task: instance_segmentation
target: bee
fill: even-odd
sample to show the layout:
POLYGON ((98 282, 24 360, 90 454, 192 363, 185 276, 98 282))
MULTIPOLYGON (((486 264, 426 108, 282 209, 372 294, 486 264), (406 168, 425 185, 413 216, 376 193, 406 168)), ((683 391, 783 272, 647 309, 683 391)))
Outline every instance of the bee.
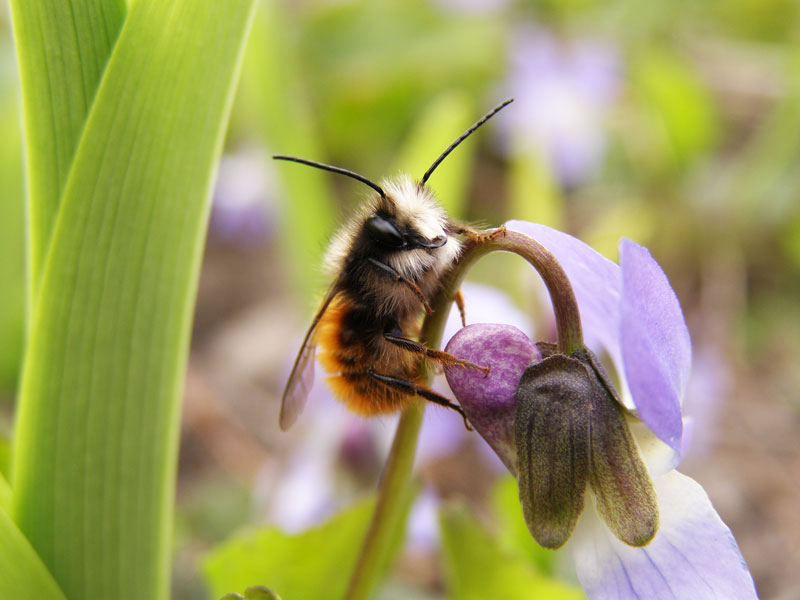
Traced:
MULTIPOLYGON (((486 114, 444 150, 417 183, 404 175, 377 184, 363 176, 346 169, 290 156, 276 155, 274 159, 298 163, 350 177, 368 186, 375 192, 333 237, 324 260, 325 269, 333 280, 306 334, 283 393, 279 423, 282 430, 288 430, 302 411, 313 382, 315 355, 329 375, 327 381, 332 392, 349 410, 364 416, 381 415, 401 410, 410 404, 417 396, 464 414, 460 406, 420 383, 420 362, 427 360, 443 365, 454 365, 481 370, 488 374, 488 367, 473 364, 441 351, 429 348, 410 337, 417 328, 423 312, 432 313, 430 302, 440 286, 441 278, 457 258, 461 249, 460 235, 473 240, 486 235, 449 219, 426 184, 430 176, 447 155, 496 113, 514 100, 510 98, 486 114)), ((463 300, 458 293, 455 299, 463 318, 463 300)))

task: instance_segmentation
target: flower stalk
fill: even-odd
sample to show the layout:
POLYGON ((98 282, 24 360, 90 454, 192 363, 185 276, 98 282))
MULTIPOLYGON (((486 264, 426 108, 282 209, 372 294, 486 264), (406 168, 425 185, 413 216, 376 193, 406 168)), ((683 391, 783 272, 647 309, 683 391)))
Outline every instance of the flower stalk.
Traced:
MULTIPOLYGON (((457 293, 469 269, 478 259, 493 251, 505 251, 519 255, 532 265, 541 276, 549 292, 555 313, 558 350, 567 355, 584 347, 580 316, 576 299, 566 274, 554 257, 544 246, 525 234, 501 228, 471 236, 464 244, 460 256, 442 279, 441 285, 430 304, 433 310, 423 321, 419 340, 433 349, 440 346, 449 307, 457 293)), ((379 486, 376 506, 345 596, 346 600, 366 600, 374 589, 381 574, 390 545, 400 523, 404 502, 410 481, 419 433, 425 409, 425 402, 415 402, 402 412, 379 486)), ((432 379, 433 372, 423 363, 421 381, 428 385, 432 379)))

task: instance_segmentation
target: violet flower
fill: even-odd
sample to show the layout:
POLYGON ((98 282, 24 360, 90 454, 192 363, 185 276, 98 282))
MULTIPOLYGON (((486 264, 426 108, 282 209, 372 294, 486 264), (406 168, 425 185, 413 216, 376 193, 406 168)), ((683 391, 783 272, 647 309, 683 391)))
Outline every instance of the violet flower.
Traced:
POLYGON ((211 235, 223 241, 246 247, 254 246, 269 241, 277 229, 278 214, 275 199, 278 195, 265 158, 255 151, 247 150, 234 154, 226 155, 222 157, 212 203, 209 224, 211 235))
POLYGON ((527 145, 530 150, 542 153, 561 183, 567 187, 578 185, 593 175, 599 168, 605 155, 606 141, 606 120, 617 99, 622 82, 622 69, 617 49, 609 42, 585 39, 563 40, 545 30, 522 27, 512 38, 510 53, 510 71, 508 87, 516 98, 517 104, 513 115, 499 125, 513 134, 519 143, 527 145))
POLYGON ((518 479, 526 521, 535 539, 552 548, 568 542, 580 581, 590 599, 757 598, 753 581, 730 530, 720 519, 700 484, 674 470, 680 459, 682 429, 681 406, 691 363, 691 344, 680 306, 667 278, 646 249, 626 239, 620 243, 620 266, 610 261, 576 238, 541 225, 511 221, 506 228, 527 234, 545 246, 559 262, 573 286, 588 347, 608 356, 619 378, 621 399, 596 356, 588 348, 566 356, 548 343, 535 344, 515 328, 503 325, 472 325, 451 339, 446 350, 473 362, 493 367, 488 379, 468 369, 446 368, 447 380, 476 430, 483 435, 518 479))

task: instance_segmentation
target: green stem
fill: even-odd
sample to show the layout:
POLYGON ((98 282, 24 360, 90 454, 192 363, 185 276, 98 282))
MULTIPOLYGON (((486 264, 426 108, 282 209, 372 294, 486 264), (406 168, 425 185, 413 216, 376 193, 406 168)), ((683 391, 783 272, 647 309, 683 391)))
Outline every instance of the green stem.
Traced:
MULTIPOLYGON (((470 267, 481 257, 493 251, 505 251, 517 254, 529 262, 541 274, 550 295, 556 317, 558 345, 560 351, 568 355, 583 346, 582 330, 576 299, 566 274, 550 252, 539 243, 523 233, 508 230, 493 237, 482 235, 466 242, 460 256, 451 269, 443 278, 440 288, 431 302, 433 313, 427 316, 422 325, 420 341, 431 347, 439 347, 449 307, 470 267)), ((373 590, 381 574, 391 541, 400 521, 411 476, 425 405, 421 400, 406 408, 401 415, 379 488, 376 507, 345 597, 346 600, 366 600, 373 590)), ((427 371, 421 379, 429 384, 432 372, 427 371)))
MULTIPOLYGON (((417 442, 426 404, 420 401, 413 403, 402 412, 379 486, 376 507, 345 597, 346 600, 367 600, 381 575, 390 545, 404 511, 416 450, 417 442)), ((430 347, 439 347, 448 312, 447 307, 455 294, 455 290, 442 286, 433 300, 434 312, 425 318, 419 340, 430 347)), ((421 379, 430 384, 433 373, 428 370, 421 379)))
POLYGON ((345 597, 348 600, 365 600, 369 597, 381 574, 392 538, 398 526, 405 505, 414 461, 417 442, 424 414, 425 406, 423 402, 415 402, 402 412, 379 487, 377 504, 345 597))

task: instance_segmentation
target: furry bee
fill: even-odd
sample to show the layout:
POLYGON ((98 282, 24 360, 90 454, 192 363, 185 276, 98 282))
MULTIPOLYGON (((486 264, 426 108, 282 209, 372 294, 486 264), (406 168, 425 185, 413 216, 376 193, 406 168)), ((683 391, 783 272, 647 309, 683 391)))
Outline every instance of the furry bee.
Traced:
MULTIPOLYGON (((420 384, 418 376, 420 361, 431 360, 444 365, 455 365, 487 371, 487 367, 473 364, 441 351, 431 349, 407 336, 417 328, 423 311, 431 312, 429 304, 438 288, 441 278, 459 255, 461 247, 458 235, 474 238, 485 235, 450 220, 425 183, 445 157, 487 120, 510 103, 510 98, 485 115, 450 145, 433 163, 418 183, 405 176, 377 184, 358 174, 342 168, 289 156, 277 155, 274 159, 295 162, 350 177, 367 185, 376 192, 334 236, 325 259, 326 270, 334 279, 306 334, 283 394, 279 423, 282 430, 287 430, 302 412, 313 381, 315 355, 319 347, 319 361, 329 374, 327 381, 333 393, 351 411, 366 416, 395 412, 409 405, 416 396, 453 409, 465 416, 460 407, 436 392, 420 384)), ((457 296, 457 303, 463 315, 463 305, 457 296)))

